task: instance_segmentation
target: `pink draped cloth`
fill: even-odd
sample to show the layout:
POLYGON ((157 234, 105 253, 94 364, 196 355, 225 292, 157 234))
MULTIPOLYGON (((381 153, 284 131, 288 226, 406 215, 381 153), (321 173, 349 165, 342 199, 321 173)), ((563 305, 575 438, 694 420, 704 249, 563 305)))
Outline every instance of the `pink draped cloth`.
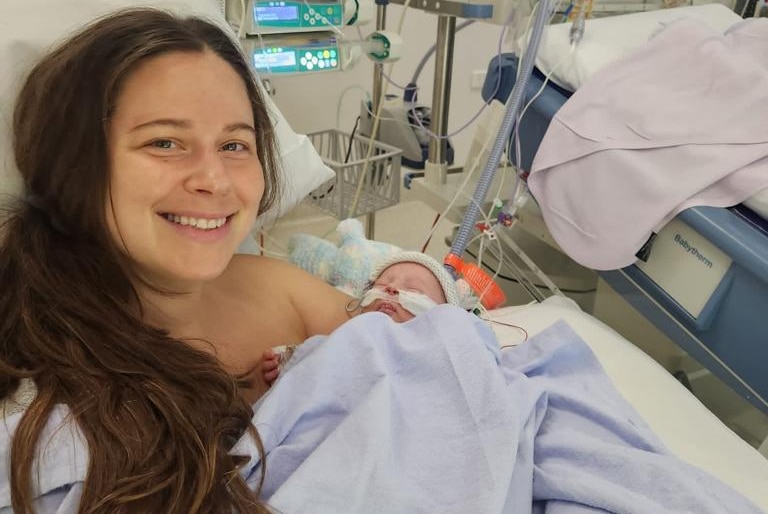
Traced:
POLYGON ((601 270, 622 268, 633 263, 637 252, 652 234, 686 208, 703 205, 721 207, 736 205, 768 185, 768 19, 749 19, 734 26, 725 34, 716 33, 706 25, 688 18, 670 23, 636 53, 602 70, 576 92, 554 117, 536 155, 527 184, 540 206, 546 223, 556 241, 569 256, 586 267, 601 270))

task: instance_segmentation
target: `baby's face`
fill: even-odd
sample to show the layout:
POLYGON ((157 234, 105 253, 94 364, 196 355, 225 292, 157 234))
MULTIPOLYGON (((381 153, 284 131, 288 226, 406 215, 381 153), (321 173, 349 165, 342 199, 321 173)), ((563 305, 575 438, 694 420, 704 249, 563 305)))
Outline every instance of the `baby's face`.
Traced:
MULTIPOLYGON (((401 291, 407 291, 423 294, 439 305, 447 302, 439 281, 429 269, 419 264, 411 262, 403 262, 392 265, 383 271, 375 281, 373 286, 393 295, 401 291)), ((363 308, 363 312, 381 311, 390 316, 395 322, 403 322, 412 319, 415 315, 404 309, 398 302, 379 299, 363 308)))

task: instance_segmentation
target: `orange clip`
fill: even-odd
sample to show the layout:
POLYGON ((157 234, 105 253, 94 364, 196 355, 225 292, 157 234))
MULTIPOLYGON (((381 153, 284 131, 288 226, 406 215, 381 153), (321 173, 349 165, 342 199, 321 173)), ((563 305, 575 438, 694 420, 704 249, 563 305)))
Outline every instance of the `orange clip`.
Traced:
POLYGON ((444 258, 444 263, 454 269, 469 284, 473 291, 479 298, 482 305, 487 309, 491 310, 499 307, 506 302, 506 297, 499 285, 495 283, 487 273, 474 263, 466 263, 459 257, 450 253, 444 258))

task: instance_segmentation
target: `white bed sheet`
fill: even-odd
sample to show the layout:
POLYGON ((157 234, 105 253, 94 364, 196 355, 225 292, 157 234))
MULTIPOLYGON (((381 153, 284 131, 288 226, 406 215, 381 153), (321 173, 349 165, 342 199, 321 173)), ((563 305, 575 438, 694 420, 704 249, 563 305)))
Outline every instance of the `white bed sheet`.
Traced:
MULTIPOLYGON (((552 297, 542 303, 502 308, 490 313, 492 319, 522 327, 532 336, 559 319, 564 319, 588 344, 596 355, 618 390, 646 421, 672 452, 688 462, 710 473, 740 492, 768 513, 768 460, 729 429, 693 395, 670 375, 665 369, 641 350, 599 320, 581 311, 575 303, 563 298, 552 297)), ((492 325, 502 345, 522 342, 524 337, 519 330, 496 324, 492 325)))

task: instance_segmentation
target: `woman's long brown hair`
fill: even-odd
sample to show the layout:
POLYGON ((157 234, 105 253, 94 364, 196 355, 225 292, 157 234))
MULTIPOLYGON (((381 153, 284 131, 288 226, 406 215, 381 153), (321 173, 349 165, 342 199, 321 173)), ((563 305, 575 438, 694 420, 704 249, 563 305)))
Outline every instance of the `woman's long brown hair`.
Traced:
POLYGON ((272 204, 278 192, 275 140, 266 107, 242 54, 226 34, 213 24, 194 18, 182 19, 158 10, 140 9, 120 12, 92 23, 41 60, 31 72, 21 90, 14 114, 14 153, 28 196, 3 224, 0 263, 0 398, 9 398, 24 377, 33 379, 39 394, 24 413, 13 438, 11 454, 12 508, 18 514, 33 513, 32 471, 42 431, 55 404, 66 404, 89 444, 89 465, 80 505, 80 513, 263 513, 267 511, 237 472, 241 459, 228 454, 236 440, 248 430, 259 440, 250 423, 252 411, 238 393, 236 382, 211 354, 196 349, 143 322, 132 269, 111 239, 105 218, 109 181, 107 135, 109 120, 126 77, 145 60, 165 53, 214 51, 241 76, 247 88, 256 125, 258 153, 263 164, 266 187, 260 211, 272 204))

